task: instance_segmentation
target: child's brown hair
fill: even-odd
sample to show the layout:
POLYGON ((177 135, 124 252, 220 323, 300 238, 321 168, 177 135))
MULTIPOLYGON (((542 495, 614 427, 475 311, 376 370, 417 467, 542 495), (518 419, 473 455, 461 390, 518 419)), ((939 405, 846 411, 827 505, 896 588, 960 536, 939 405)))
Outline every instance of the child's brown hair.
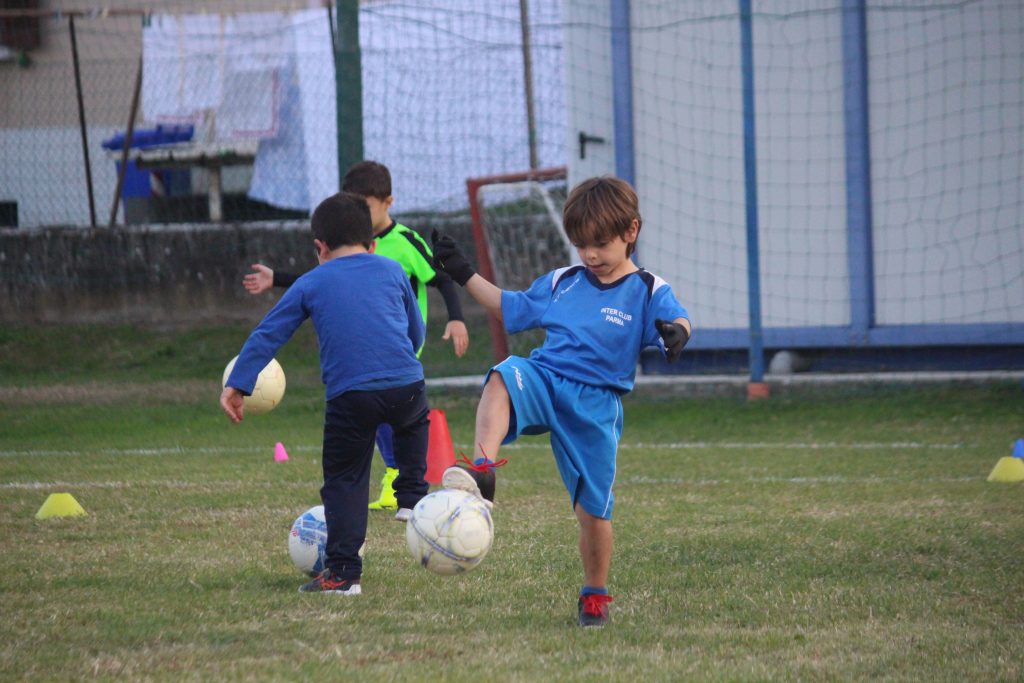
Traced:
MULTIPOLYGON (((627 182, 613 176, 603 176, 585 180, 572 189, 566 201, 563 216, 563 227, 573 245, 595 244, 609 241, 617 237, 623 238, 636 220, 638 233, 642 223, 636 192, 627 182)), ((632 254, 636 245, 635 241, 627 246, 627 256, 632 254)))
POLYGON ((373 241, 372 222, 369 208, 364 196, 343 191, 329 197, 321 202, 314 211, 311 218, 311 228, 314 238, 324 242, 330 250, 343 246, 362 245, 368 249, 373 241))
POLYGON ((371 197, 381 200, 385 200, 392 195, 392 182, 390 172, 386 166, 376 161, 367 160, 354 163, 346 172, 342 181, 342 190, 367 197, 371 197))

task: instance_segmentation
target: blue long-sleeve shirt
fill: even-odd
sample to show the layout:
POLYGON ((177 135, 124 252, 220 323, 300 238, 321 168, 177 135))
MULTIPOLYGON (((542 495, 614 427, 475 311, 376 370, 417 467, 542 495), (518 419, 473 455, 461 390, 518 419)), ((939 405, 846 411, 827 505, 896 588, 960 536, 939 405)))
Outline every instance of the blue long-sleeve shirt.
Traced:
POLYGON ((322 378, 328 400, 348 391, 383 389, 407 385, 423 379, 423 369, 414 351, 423 343, 425 332, 416 297, 402 268, 397 262, 381 256, 360 253, 333 259, 306 273, 293 284, 249 336, 226 383, 248 395, 253 391, 258 374, 307 317, 312 320, 318 337, 322 378))

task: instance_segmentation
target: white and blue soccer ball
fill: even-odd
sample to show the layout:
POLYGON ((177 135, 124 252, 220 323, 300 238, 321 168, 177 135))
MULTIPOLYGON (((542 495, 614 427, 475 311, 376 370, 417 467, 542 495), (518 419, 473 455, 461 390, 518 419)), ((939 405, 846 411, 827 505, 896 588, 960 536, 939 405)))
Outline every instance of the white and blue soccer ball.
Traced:
POLYGON ((318 505, 310 508, 295 520, 290 530, 288 544, 290 556, 298 569, 307 575, 316 576, 324 569, 324 563, 327 538, 327 530, 323 505, 318 505))
POLYGON ((431 571, 443 575, 452 575, 469 571, 482 561, 491 547, 494 533, 491 515, 483 501, 473 494, 461 490, 443 489, 426 495, 414 508, 411 518, 407 524, 406 537, 410 552, 421 565, 431 571))
MULTIPOLYGON (((323 505, 318 505, 310 508, 295 520, 289 533, 288 543, 290 556, 298 569, 307 575, 315 577, 324 569, 327 537, 327 530, 323 505)), ((359 550, 359 556, 363 558, 366 545, 365 541, 359 550)))

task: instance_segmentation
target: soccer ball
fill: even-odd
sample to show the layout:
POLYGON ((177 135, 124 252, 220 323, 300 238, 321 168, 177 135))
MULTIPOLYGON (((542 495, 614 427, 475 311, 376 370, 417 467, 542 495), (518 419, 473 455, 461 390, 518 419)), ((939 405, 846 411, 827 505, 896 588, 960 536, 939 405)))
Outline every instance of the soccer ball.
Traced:
MULTIPOLYGON (((246 414, 265 414, 279 404, 283 397, 285 390, 286 382, 283 369, 276 359, 272 359, 259 374, 252 395, 244 397, 243 405, 246 414)), ((224 372, 221 386, 225 386, 238 357, 236 355, 228 364, 224 372)))
POLYGON ((407 544, 412 555, 421 565, 438 574, 453 575, 468 571, 478 565, 485 557, 493 542, 493 524, 489 510, 479 498, 468 492, 450 489, 443 489, 426 495, 414 508, 406 530, 407 544))
POLYGON ((319 505, 310 508, 296 519, 291 528, 288 541, 289 553, 296 567, 302 572, 311 576, 317 576, 324 568, 325 551, 327 538, 327 531, 323 505, 319 505))
MULTIPOLYGON (((298 569, 309 576, 317 576, 324 568, 327 537, 327 530, 323 505, 318 505, 310 508, 295 520, 289 533, 288 544, 290 556, 298 569)), ((365 541, 358 551, 360 557, 364 557, 365 541)))

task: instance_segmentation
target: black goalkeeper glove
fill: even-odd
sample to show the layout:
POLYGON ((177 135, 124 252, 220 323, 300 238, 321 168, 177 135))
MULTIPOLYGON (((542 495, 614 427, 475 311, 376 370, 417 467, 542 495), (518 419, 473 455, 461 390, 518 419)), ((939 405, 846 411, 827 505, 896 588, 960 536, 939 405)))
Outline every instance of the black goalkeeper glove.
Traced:
POLYGON ((466 282, 473 276, 475 272, 456 242, 448 235, 443 235, 435 229, 432 233, 433 261, 434 268, 447 274, 460 286, 465 286, 466 282))
POLYGON ((684 326, 673 322, 657 319, 655 323, 656 328, 663 340, 666 348, 667 359, 669 363, 675 362, 680 356, 684 347, 687 343, 689 339, 689 334, 684 326))

